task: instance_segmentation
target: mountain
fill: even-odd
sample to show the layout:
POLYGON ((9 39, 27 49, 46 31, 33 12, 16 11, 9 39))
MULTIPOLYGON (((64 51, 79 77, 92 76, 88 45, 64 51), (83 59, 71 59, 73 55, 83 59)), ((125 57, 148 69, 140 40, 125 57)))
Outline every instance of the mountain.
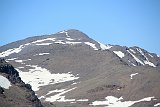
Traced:
POLYGON ((155 54, 146 51, 138 47, 133 47, 129 48, 116 45, 105 45, 98 42, 92 39, 81 31, 73 29, 65 30, 54 34, 48 35, 37 36, 28 38, 5 45, 0 47, 0 57, 5 58, 7 62, 13 65, 19 73, 20 76, 25 83, 31 84, 32 88, 45 107, 90 107, 94 106, 123 107, 149 107, 160 106, 160 66, 160 57, 155 54))
POLYGON ((27 105, 29 107, 43 107, 41 103, 37 97, 29 84, 25 84, 21 79, 19 76, 19 73, 15 70, 13 66, 7 63, 6 63, 4 59, 0 59, 0 107, 25 107, 27 105))
POLYGON ((112 45, 112 48, 108 49, 118 55, 121 59, 129 65, 132 66, 144 66, 142 65, 147 66, 147 65, 150 66, 155 67, 160 66, 160 57, 157 55, 153 53, 150 53, 145 50, 141 48, 136 46, 128 48, 129 47, 124 46, 112 45))

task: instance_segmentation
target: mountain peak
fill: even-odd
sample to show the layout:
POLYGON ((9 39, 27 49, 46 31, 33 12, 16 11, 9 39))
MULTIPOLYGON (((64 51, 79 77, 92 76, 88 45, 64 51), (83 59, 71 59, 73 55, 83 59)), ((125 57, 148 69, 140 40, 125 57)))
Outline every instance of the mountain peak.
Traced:
POLYGON ((71 29, 67 30, 64 30, 57 33, 58 34, 62 34, 57 36, 61 36, 74 39, 80 39, 78 40, 82 39, 86 39, 89 38, 86 34, 76 29, 71 29))

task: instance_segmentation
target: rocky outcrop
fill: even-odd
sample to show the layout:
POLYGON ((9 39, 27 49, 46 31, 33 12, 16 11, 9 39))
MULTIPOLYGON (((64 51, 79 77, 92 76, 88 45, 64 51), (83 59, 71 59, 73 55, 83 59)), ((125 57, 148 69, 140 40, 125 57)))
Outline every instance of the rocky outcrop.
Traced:
POLYGON ((16 107, 21 105, 22 106, 28 106, 26 105, 33 107, 43 107, 43 106, 40 101, 35 94, 35 92, 34 92, 29 84, 25 84, 21 79, 19 76, 19 74, 14 68, 12 65, 7 63, 4 59, 0 59, 0 75, 1 75, 5 77, 10 81, 12 85, 9 89, 5 89, 1 87, 0 88, 0 95, 1 93, 0 97, 1 101, 0 99, 0 105, 1 107, 5 106, 9 107, 12 106, 12 107, 16 106, 16 107), (17 92, 21 92, 25 94, 16 94, 17 92), (16 93, 13 92, 17 91, 16 93), (13 90, 16 89, 18 90, 13 90), (18 99, 13 99, 16 98, 18 99), (23 101, 24 100, 26 101, 23 101), (20 102, 17 102, 18 101, 20 102))

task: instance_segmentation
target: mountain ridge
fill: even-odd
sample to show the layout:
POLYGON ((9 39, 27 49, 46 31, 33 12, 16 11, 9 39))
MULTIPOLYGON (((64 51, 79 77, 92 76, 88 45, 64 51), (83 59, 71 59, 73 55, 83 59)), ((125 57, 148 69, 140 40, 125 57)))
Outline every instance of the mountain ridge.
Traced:
POLYGON ((142 49, 137 47, 133 48, 124 47, 116 45, 105 45, 94 40, 90 38, 87 35, 76 30, 65 30, 52 35, 43 36, 37 37, 32 37, 26 40, 22 40, 16 44, 16 42, 13 44, 9 44, 6 46, 0 47, 0 57, 5 58, 7 62, 11 63, 16 69, 19 73, 22 79, 26 83, 30 83, 33 89, 42 103, 49 107, 55 107, 53 106, 64 107, 81 107, 104 106, 115 106, 119 104, 125 105, 127 103, 126 107, 130 106, 133 107, 140 107, 153 106, 160 103, 160 92, 159 94, 160 86, 160 79, 159 81, 160 73, 159 65, 158 65, 160 58, 142 49))
MULTIPOLYGON (((2 52, 8 49, 8 50, 11 48, 16 48, 20 49, 28 46, 34 44, 36 45, 36 42, 37 42, 37 45, 43 45, 58 44, 66 45, 67 44, 76 45, 80 44, 84 45, 84 44, 89 46, 93 48, 95 49, 93 50, 107 50, 107 49, 113 52, 113 51, 120 52, 119 54, 123 55, 124 53, 128 53, 127 56, 129 57, 125 58, 129 60, 123 60, 128 63, 128 64, 133 66, 142 65, 147 65, 155 67, 160 65, 160 60, 159 56, 153 53, 149 53, 149 52, 143 49, 136 46, 130 47, 130 48, 125 46, 113 45, 104 45, 101 43, 97 42, 94 40, 90 38, 85 34, 82 32, 78 30, 72 29, 69 30, 66 30, 55 33, 56 34, 47 35, 32 37, 27 38, 19 41, 14 42, 10 44, 2 46, 0 50, 0 52, 2 52), (137 51, 134 49, 141 51, 139 55, 134 56, 135 52, 133 50, 137 51), (42 43, 44 40, 44 44, 38 44, 39 43, 41 43, 41 41, 36 41, 37 40, 43 40, 42 43), (148 53, 149 56, 147 57, 144 55, 142 54, 147 53, 148 53), (132 61, 131 61, 128 59, 132 59, 132 61), (153 57, 152 58, 147 58, 149 57, 153 57), (19 48, 17 47, 22 46, 19 48), (159 60, 154 60, 156 59, 158 59, 159 60), (153 56, 154 57, 156 58, 154 59, 153 56), (149 59, 150 59, 152 60, 150 61, 149 59), (49 41, 48 43, 46 42, 49 41), (125 51, 127 50, 128 52, 125 51)), ((3 57, 2 53, 0 53, 0 57, 3 57)), ((15 51, 14 53, 16 53, 15 51)), ((122 59, 124 59, 123 57, 122 59)))

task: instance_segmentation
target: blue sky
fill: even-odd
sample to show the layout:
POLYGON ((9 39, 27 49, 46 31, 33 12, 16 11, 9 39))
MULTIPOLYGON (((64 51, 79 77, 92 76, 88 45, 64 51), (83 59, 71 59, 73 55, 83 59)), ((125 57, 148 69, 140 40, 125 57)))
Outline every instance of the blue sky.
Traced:
POLYGON ((69 29, 76 29, 80 30, 85 33, 92 38, 105 44, 115 44, 125 46, 138 46, 143 48, 148 51, 156 53, 160 55, 160 0, 0 0, 0 44, 1 46, 14 41, 26 38, 31 36, 47 34, 55 33, 62 30, 69 29))

